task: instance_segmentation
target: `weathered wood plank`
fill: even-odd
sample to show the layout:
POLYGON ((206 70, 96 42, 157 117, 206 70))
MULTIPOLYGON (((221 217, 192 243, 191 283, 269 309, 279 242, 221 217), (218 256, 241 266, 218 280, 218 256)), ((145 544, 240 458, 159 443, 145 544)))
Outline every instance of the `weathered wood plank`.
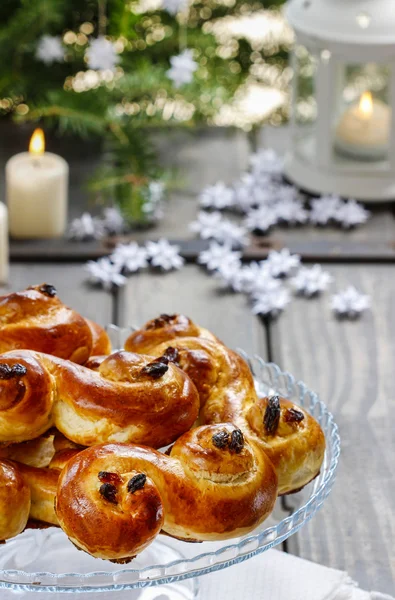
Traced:
MULTIPOLYGON (((274 360, 319 393, 334 414, 342 436, 342 456, 334 489, 321 511, 299 532, 297 540, 289 540, 289 549, 308 559, 330 566, 347 570, 364 588, 393 593, 395 576, 395 515, 394 511, 395 475, 393 466, 395 458, 394 411, 395 384, 393 374, 395 346, 394 268, 389 266, 333 266, 328 269, 335 275, 336 288, 341 289, 352 283, 372 297, 372 311, 365 314, 361 320, 339 322, 331 314, 328 295, 312 300, 296 299, 272 329, 273 346, 272 351, 274 360)), ((286 499, 292 506, 292 496, 286 499)))
POLYGON ((249 353, 256 353, 266 358, 266 348, 265 331, 258 317, 251 314, 242 295, 234 294, 221 290, 218 281, 208 275, 196 265, 188 265, 180 271, 162 274, 142 273, 130 278, 127 287, 120 292, 122 300, 120 318, 120 323, 125 326, 133 325, 138 326, 162 313, 184 313, 199 324, 211 330, 230 347, 235 348, 241 347, 249 353))
POLYGON ((94 289, 86 284, 86 274, 81 265, 71 265, 55 263, 39 264, 13 264, 11 268, 9 285, 0 289, 2 294, 24 289, 29 286, 45 282, 51 283, 55 286, 62 301, 86 317, 94 320, 103 326, 112 321, 112 296, 101 289, 94 289))

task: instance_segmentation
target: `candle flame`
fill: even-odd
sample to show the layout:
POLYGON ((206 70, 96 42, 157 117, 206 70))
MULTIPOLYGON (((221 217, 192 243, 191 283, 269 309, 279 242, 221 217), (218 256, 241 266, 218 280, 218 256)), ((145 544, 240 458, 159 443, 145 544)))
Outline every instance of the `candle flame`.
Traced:
POLYGON ((365 119, 369 119, 371 117, 373 110, 373 102, 372 95, 370 91, 367 91, 362 94, 359 104, 359 109, 365 119))
POLYGON ((43 130, 41 128, 37 128, 33 133, 30 141, 29 148, 29 152, 35 156, 39 156, 43 154, 45 149, 45 139, 43 130))

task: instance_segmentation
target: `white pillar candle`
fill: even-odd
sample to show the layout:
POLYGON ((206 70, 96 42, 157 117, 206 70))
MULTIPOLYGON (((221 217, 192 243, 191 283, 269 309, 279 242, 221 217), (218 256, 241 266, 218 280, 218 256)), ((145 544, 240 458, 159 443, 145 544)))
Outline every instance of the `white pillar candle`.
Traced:
POLYGON ((29 151, 15 155, 6 164, 6 190, 9 218, 10 236, 17 238, 50 238, 61 237, 65 232, 67 221, 68 189, 68 164, 63 158, 53 153, 45 152, 45 142, 42 130, 36 130, 33 135, 29 147, 29 151))
POLYGON ((0 202, 0 284, 7 283, 8 279, 9 271, 9 256, 8 233, 8 226, 7 209, 5 205, 0 202))
POLYGON ((388 152, 391 121, 391 108, 383 102, 377 99, 373 99, 370 92, 365 92, 361 97, 358 103, 354 104, 344 112, 340 120, 336 129, 335 144, 337 149, 347 154, 357 158, 368 159, 377 159, 384 158, 388 152))

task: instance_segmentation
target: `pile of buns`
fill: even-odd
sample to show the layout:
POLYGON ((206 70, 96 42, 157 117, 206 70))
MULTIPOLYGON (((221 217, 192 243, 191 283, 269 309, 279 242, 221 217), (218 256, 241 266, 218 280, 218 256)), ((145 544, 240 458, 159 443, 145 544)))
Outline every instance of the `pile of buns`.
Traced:
POLYGON ((109 338, 103 329, 62 304, 52 285, 45 284, 0 298, 0 541, 10 539, 30 526, 60 526, 75 545, 95 557, 124 563, 140 552, 161 532, 187 541, 220 540, 247 534, 264 521, 273 509, 277 496, 298 491, 318 475, 325 454, 325 440, 321 427, 306 411, 280 396, 258 397, 250 370, 244 359, 228 348, 211 333, 181 315, 161 315, 128 337, 124 350, 112 352, 109 338))

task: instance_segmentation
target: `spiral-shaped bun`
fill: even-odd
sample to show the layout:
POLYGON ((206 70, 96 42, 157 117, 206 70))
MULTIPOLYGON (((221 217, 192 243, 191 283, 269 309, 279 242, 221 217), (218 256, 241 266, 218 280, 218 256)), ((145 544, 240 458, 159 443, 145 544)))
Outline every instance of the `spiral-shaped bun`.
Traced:
POLYGON ((104 330, 98 325, 85 319, 73 310, 64 305, 57 296, 56 289, 50 284, 41 284, 23 291, 9 294, 0 298, 0 353, 18 349, 30 349, 54 355, 81 364, 85 363, 91 354, 105 354, 110 352, 110 341, 104 330))
MULTIPOLYGON (((245 360, 204 330, 188 321, 188 328, 178 331, 179 335, 176 339, 173 334, 173 326, 162 317, 154 327, 156 320, 150 322, 140 331, 135 332, 126 340, 125 349, 135 352, 142 351, 154 355, 170 352, 177 364, 182 367, 195 384, 200 395, 201 407, 199 419, 201 423, 212 423, 231 422, 238 426, 246 435, 255 437, 262 445, 276 467, 278 477, 279 495, 296 491, 312 480, 319 472, 324 457, 325 447, 325 439, 320 425, 308 413, 292 403, 282 398, 270 399, 259 399, 256 392, 253 377, 245 360), (170 334, 166 340, 167 329, 170 334), (157 331, 157 343, 155 336, 157 331)), ((172 322, 184 322, 185 318, 172 316, 172 322)))
POLYGON ((257 443, 246 440, 240 430, 228 424, 195 428, 181 436, 174 445, 169 456, 148 448, 123 444, 110 444, 93 447, 83 451, 68 462, 60 477, 56 501, 56 513, 62 528, 76 545, 97 557, 124 562, 139 552, 154 539, 161 529, 170 535, 187 540, 218 540, 239 536, 251 531, 270 514, 276 498, 277 480, 273 465, 257 443))
POLYGON ((18 442, 32 439, 40 435, 53 425, 73 442, 86 446, 110 441, 137 442, 159 447, 169 444, 192 426, 197 417, 199 408, 199 398, 195 387, 188 376, 164 356, 154 360, 150 357, 124 352, 118 352, 97 361, 97 371, 48 355, 26 350, 0 354, 0 442, 18 442))
POLYGON ((30 513, 31 497, 29 487, 18 468, 8 461, 0 460, 0 542, 9 539, 19 534, 25 529, 30 513))

